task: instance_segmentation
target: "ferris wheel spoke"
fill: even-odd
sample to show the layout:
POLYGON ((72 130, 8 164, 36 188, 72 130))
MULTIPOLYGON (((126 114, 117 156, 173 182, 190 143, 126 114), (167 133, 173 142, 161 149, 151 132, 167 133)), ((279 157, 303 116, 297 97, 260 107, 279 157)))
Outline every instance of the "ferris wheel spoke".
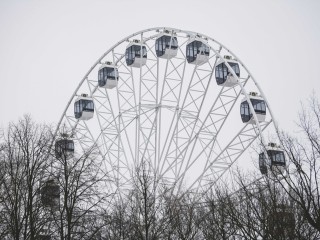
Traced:
POLYGON ((139 147, 140 149, 141 156, 140 158, 142 162, 143 160, 144 162, 146 151, 148 156, 146 160, 152 161, 151 160, 153 159, 150 158, 154 157, 156 144, 155 143, 155 139, 152 137, 155 137, 155 131, 156 115, 156 111, 152 110, 149 115, 145 114, 144 113, 145 118, 143 122, 141 124, 140 130, 141 136, 143 140, 139 147))
MULTIPOLYGON (((121 143, 122 150, 125 155, 127 155, 126 153, 123 141, 121 139, 121 134, 123 130, 124 132, 124 138, 129 148, 129 153, 128 155, 131 155, 131 158, 134 159, 134 157, 132 149, 131 142, 129 139, 127 130, 124 126, 126 121, 130 124, 133 120, 134 116, 130 116, 125 120, 122 112, 121 111, 122 108, 120 102, 120 95, 127 102, 124 104, 130 105, 133 99, 135 104, 135 98, 133 81, 131 81, 132 85, 133 86, 130 86, 130 82, 132 74, 131 69, 130 69, 125 65, 124 60, 124 54, 116 53, 114 48, 111 52, 113 61, 118 67, 118 69, 123 67, 126 72, 122 72, 122 74, 126 75, 127 79, 120 78, 122 81, 122 85, 119 89, 118 84, 116 88, 117 90, 117 101, 116 101, 118 108, 117 107, 118 114, 117 119, 118 117, 118 121, 116 124, 117 128, 118 138, 120 139, 121 143), (123 88, 124 85, 127 89, 123 88), (125 98, 129 96, 129 98, 125 98), (126 94, 126 96, 123 95, 126 94), (119 90, 122 89, 121 91, 119 90)), ((126 156, 126 165, 129 170, 130 166, 128 162, 128 158, 126 156)), ((113 117, 117 115, 114 110, 111 111, 114 112, 114 113, 113 117)), ((135 109, 134 106, 133 109, 135 109)))
MULTIPOLYGON (((180 149, 179 148, 179 147, 175 145, 175 147, 172 143, 173 139, 175 139, 175 134, 179 125, 179 121, 181 116, 182 109, 187 97, 187 93, 184 98, 181 110, 179 109, 179 105, 177 105, 177 110, 176 108, 175 114, 172 120, 173 121, 177 115, 173 129, 173 131, 171 128, 173 124, 173 122, 172 121, 170 129, 168 132, 164 146, 160 156, 160 159, 162 159, 162 164, 161 168, 160 173, 162 173, 164 166, 165 162, 166 164, 166 159, 171 159, 174 157, 168 156, 169 151, 170 152, 173 152, 172 150, 170 151, 170 148, 174 150, 180 149), (166 148, 167 147, 166 153, 164 157, 163 156, 163 155, 166 148), (170 136, 171 134, 171 138, 170 136)), ((191 80, 193 79, 194 74, 196 70, 196 66, 195 65, 192 75, 191 80)), ((190 81, 188 89, 189 89, 192 81, 191 81, 190 81)), ((183 75, 184 77, 184 73, 183 71, 183 75)), ((179 103, 180 102, 176 103, 179 104, 179 103)), ((180 93, 181 95, 181 90, 180 93)))
POLYGON ((82 153, 85 154, 92 151, 98 150, 99 155, 97 156, 101 156, 99 162, 97 157, 95 160, 96 164, 98 165, 101 173, 105 180, 104 182, 106 182, 109 190, 111 191, 115 191, 114 186, 114 179, 111 174, 110 176, 110 171, 104 171, 104 169, 111 169, 109 168, 101 168, 102 165, 105 165, 103 150, 103 144, 99 144, 99 139, 94 140, 92 135, 86 123, 75 119, 74 116, 66 116, 66 121, 69 125, 70 129, 72 129, 74 139, 78 142, 82 150, 82 153))
MULTIPOLYGON (((133 151, 132 142, 129 137, 128 131, 127 130, 127 126, 132 124, 136 118, 137 114, 136 103, 136 99, 134 87, 134 81, 133 76, 132 69, 127 67, 124 61, 123 55, 119 54, 119 58, 113 51, 113 59, 119 63, 118 68, 121 74, 119 78, 119 84, 117 87, 117 101, 113 102, 118 106, 117 108, 119 112, 118 117, 116 117, 120 120, 116 123, 118 126, 118 136, 120 139, 123 131, 124 138, 129 149, 129 153, 126 153, 125 148, 123 142, 122 145, 123 151, 125 155, 130 155, 135 162, 135 159, 133 151)), ((131 167, 126 159, 126 164, 128 171, 131 167)), ((131 176, 132 172, 126 172, 127 175, 131 176)))
MULTIPOLYGON (((211 148, 212 148, 219 132, 222 127, 224 122, 228 116, 234 105, 236 100, 237 100, 241 90, 237 90, 234 88, 227 88, 225 89, 221 89, 220 93, 211 108, 208 114, 196 133, 192 136, 190 143, 182 150, 183 154, 190 146, 191 141, 193 142, 192 149, 194 149, 196 144, 200 145, 199 144, 199 138, 204 142, 208 142, 208 147, 211 142, 211 148), (215 138, 212 142, 211 138, 215 138)), ((191 157, 189 154, 189 159, 186 164, 185 168, 188 169, 191 157)), ((170 164, 167 169, 163 172, 167 172, 171 168, 170 164)), ((203 149, 203 143, 201 143, 200 149, 203 149)), ((184 170, 182 180, 186 172, 184 170)))
POLYGON ((93 87, 94 91, 93 97, 96 103, 95 106, 95 110, 97 117, 98 123, 100 127, 101 132, 99 136, 101 136, 103 142, 102 146, 103 146, 104 151, 101 150, 106 164, 105 168, 112 170, 112 178, 116 185, 119 186, 120 178, 125 179, 126 177, 121 173, 120 169, 123 168, 129 169, 129 166, 126 154, 123 150, 123 144, 121 139, 119 125, 109 98, 108 91, 105 89, 98 88, 97 83, 95 82, 96 86, 93 87), (124 159, 124 161, 119 161, 119 159, 124 159), (107 158, 105 157, 107 154, 107 158))
MULTIPOLYGON (((96 163, 101 166, 106 164, 106 161, 102 161, 105 159, 105 155, 102 150, 104 145, 103 144, 99 144, 99 136, 95 141, 86 123, 82 121, 75 120, 74 117, 69 117, 69 121, 66 121, 74 127, 76 126, 74 125, 75 123, 77 127, 74 131, 74 136, 76 140, 80 145, 84 154, 87 154, 88 152, 95 151, 97 148, 100 158, 101 156, 100 163, 97 161, 97 157, 95 160, 96 163), (74 124, 71 124, 73 122, 74 124)), ((110 190, 114 191, 114 185, 115 179, 112 174, 111 176, 110 173, 114 171, 105 172, 103 169, 100 168, 101 173, 103 174, 108 186, 110 190)), ((109 168, 104 168, 107 169, 111 169, 109 168)))
POLYGON ((84 122, 77 120, 72 116, 66 116, 66 122, 69 124, 71 132, 71 136, 72 134, 80 144, 81 147, 83 151, 84 152, 91 148, 93 146, 94 140, 90 131, 87 127, 87 126, 84 122))
MULTIPOLYGON (((158 119, 161 119, 161 113, 162 109, 161 106, 164 101, 165 103, 167 99, 163 95, 165 87, 168 86, 170 87, 170 80, 178 80, 180 83, 179 87, 179 83, 173 88, 171 88, 169 93, 177 94, 171 90, 181 88, 181 73, 176 69, 182 65, 185 65, 185 60, 177 66, 173 65, 168 67, 168 62, 172 63, 172 60, 167 60, 166 65, 164 77, 164 82, 162 86, 159 104, 160 108, 157 107, 159 92, 159 87, 157 78, 153 87, 155 92, 152 94, 154 98, 149 102, 153 102, 155 99, 155 115, 154 119, 149 123, 153 125, 151 126, 149 135, 147 138, 147 134, 144 134, 144 138, 147 143, 145 147, 147 149, 150 159, 151 154, 154 157, 154 164, 153 169, 157 169, 159 164, 157 164, 160 158, 156 155, 158 154, 157 150, 158 146, 160 150, 160 140, 159 141, 161 132, 157 132, 157 129, 161 129, 161 126, 158 126, 158 119), (150 149, 147 147, 150 142, 151 147, 154 151, 151 150, 152 153, 150 154, 150 149), (178 74, 178 78, 172 75, 178 74), (154 136, 151 143, 151 136, 154 136), (169 80, 168 79, 171 75, 171 79, 169 80), (170 71, 168 75, 168 70, 170 71)), ((159 77, 158 70, 159 61, 157 57, 157 65, 151 66, 153 67, 157 66, 157 73, 152 75, 155 77, 159 77)), ((142 156, 145 156, 145 150, 142 156)), ((141 97, 145 98, 146 94, 141 97)), ((148 68, 149 72, 152 69, 148 68)), ((150 88, 148 90, 150 93, 150 88)), ((143 126, 143 124, 140 125, 143 126)))
MULTIPOLYGON (((160 104, 172 104, 173 101, 177 104, 172 106, 176 107, 179 102, 180 97, 181 93, 181 89, 184 77, 186 65, 186 59, 184 58, 179 58, 175 57, 172 59, 167 59, 166 61, 166 65, 163 84, 162 86, 160 98, 160 104)), ((178 48, 181 53, 181 47, 185 46, 185 43, 181 43, 183 44, 178 48)))
POLYGON ((136 162, 136 158, 134 155, 132 144, 132 140, 130 140, 128 132, 126 126, 131 125, 138 115, 136 95, 135 92, 135 87, 133 73, 133 69, 126 66, 125 60, 122 56, 119 62, 120 64, 118 68, 120 73, 124 73, 123 76, 119 75, 119 84, 117 87, 117 102, 119 113, 120 123, 119 121, 120 132, 124 131, 124 136, 126 140, 126 143, 129 147, 130 155, 134 162, 136 162))
MULTIPOLYGON (((180 175, 186 153, 186 151, 182 152, 181 150, 185 145, 189 145, 191 143, 192 135, 196 128, 199 117, 208 88, 212 78, 213 70, 212 66, 209 64, 205 64, 206 66, 199 67, 195 67, 188 87, 187 92, 183 101, 173 133, 171 140, 169 143, 169 147, 164 159, 171 158, 175 157, 169 154, 172 153, 177 157, 175 159, 175 170, 174 174, 176 177, 180 175), (173 153, 173 149, 179 149, 179 153, 176 151, 173 153), (184 121, 188 124, 188 128, 185 127, 184 121), (177 139, 173 142, 176 144, 171 144, 173 139, 177 139), (177 132, 175 129, 179 129, 177 132)), ((217 59, 215 59, 213 65, 217 64, 216 63, 217 59)), ((161 173, 163 169, 164 164, 162 164, 161 173)))
MULTIPOLYGON (((160 155, 162 154, 161 149, 164 149, 170 134, 171 127, 176 117, 179 100, 181 93, 182 85, 184 77, 186 64, 186 59, 178 59, 174 57, 175 62, 171 59, 166 59, 166 65, 164 74, 164 78, 161 89, 160 93, 159 102, 158 106, 156 110, 157 111, 156 122, 156 139, 157 143, 156 144, 157 148, 154 166, 156 176, 158 176, 160 167, 161 157, 160 155), (165 142, 161 144, 161 139, 162 133, 161 129, 164 127, 161 123, 163 109, 164 105, 166 109, 170 109, 172 107, 176 109, 171 119, 170 129, 167 133, 165 142)), ((166 114, 166 121, 168 120, 166 114)), ((159 96, 159 93, 156 94, 159 96)))
POLYGON ((120 103, 119 110, 124 110, 131 109, 135 107, 137 103, 135 93, 135 89, 132 68, 127 66, 125 60, 124 55, 121 55, 118 59, 116 54, 113 54, 113 59, 117 59, 119 75, 119 84, 117 87, 118 98, 120 96, 119 100, 117 101, 120 103))
POLYGON ((121 169, 128 169, 129 165, 127 157, 124 151, 123 150, 123 145, 118 128, 111 130, 112 129, 112 125, 116 125, 116 122, 113 123, 109 123, 108 127, 103 129, 102 130, 101 134, 103 139, 104 153, 104 158, 106 163, 108 163, 109 164, 105 167, 108 169, 112 169, 114 182, 115 181, 119 186, 121 180, 128 178, 126 177, 127 173, 130 177, 130 172, 122 173, 121 169))
POLYGON ((148 57, 149 64, 148 62, 141 70, 141 75, 139 97, 140 101, 139 108, 139 129, 138 146, 139 148, 137 158, 139 166, 145 162, 154 163, 156 160, 156 130, 157 108, 158 84, 158 61, 157 57, 151 64, 148 57))
POLYGON ((186 47, 187 44, 189 39, 188 40, 188 36, 185 41, 181 43, 181 44, 178 49, 180 50, 178 50, 181 55, 182 55, 182 59, 186 60, 184 59, 186 59, 186 55, 184 50, 182 48, 186 47))
POLYGON ((197 143, 197 139, 206 139, 206 136, 214 136, 216 139, 218 135, 223 126, 224 123, 228 117, 234 106, 234 105, 238 98, 240 94, 240 89, 233 88, 232 90, 228 88, 227 92, 222 89, 219 95, 205 119, 204 122, 200 128, 199 127, 198 134, 200 135, 204 135, 204 138, 197 138, 196 141, 197 143))
POLYGON ((105 169, 109 169, 108 174, 109 172, 109 176, 113 181, 116 185, 120 185, 120 180, 127 179, 128 176, 120 171, 122 167, 123 168, 129 167, 128 166, 128 164, 119 144, 119 138, 118 140, 116 135, 112 139, 110 136, 108 137, 103 133, 101 134, 102 138, 102 142, 100 145, 104 150, 103 156, 105 167, 105 169), (125 161, 121 160, 125 158, 125 161))
MULTIPOLYGON (((247 123, 239 132, 219 154, 217 154, 210 159, 210 162, 203 171, 203 173, 190 185, 190 189, 197 184, 202 186, 206 186, 210 187, 215 184, 223 175, 234 163, 244 152, 260 135, 259 131, 256 125, 247 123)), ((267 122, 260 123, 260 127, 263 132, 273 120, 271 120, 267 122)), ((200 156, 199 156, 192 162, 195 162, 200 156)))
MULTIPOLYGON (((235 87, 236 88, 232 88, 222 89, 218 97, 212 107, 209 113, 206 117, 204 122, 200 128, 196 136, 197 136, 193 144, 192 149, 199 147, 202 149, 209 149, 209 151, 206 155, 206 157, 211 155, 213 151, 213 148, 215 145, 220 147, 217 141, 220 132, 234 105, 240 94, 240 89, 235 87), (203 144, 207 143, 208 148, 204 148, 203 144)), ((188 169, 189 167, 190 160, 192 157, 192 150, 189 158, 185 167, 188 169)), ((184 176, 186 172, 184 172, 181 180, 180 187, 184 179, 184 176)), ((205 164, 204 169, 208 166, 209 162, 208 160, 205 164)), ((219 169, 218 165, 216 169, 219 169)))
POLYGON ((157 81, 155 80, 148 80, 146 78, 144 82, 142 82, 142 87, 146 90, 144 94, 142 95, 143 101, 142 100, 141 104, 150 104, 154 106, 156 106, 156 96, 154 91, 156 90, 157 85, 157 81))
POLYGON ((161 104, 167 104, 176 107, 179 102, 179 100, 181 93, 181 89, 183 81, 186 64, 186 59, 179 61, 175 65, 172 60, 169 60, 169 63, 168 63, 163 86, 160 99, 161 99, 161 104))

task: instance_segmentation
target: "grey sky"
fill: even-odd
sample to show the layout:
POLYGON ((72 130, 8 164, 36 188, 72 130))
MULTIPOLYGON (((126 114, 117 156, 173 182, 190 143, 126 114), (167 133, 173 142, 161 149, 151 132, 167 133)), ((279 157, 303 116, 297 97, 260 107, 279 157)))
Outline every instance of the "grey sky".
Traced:
POLYGON ((144 0, 134 1, 124 0, 110 1, 94 0, 50 1, 36 0, 30 1, 0 0, 0 69, 1 93, 0 97, 1 109, 0 126, 5 126, 10 120, 16 120, 25 113, 30 113, 36 120, 57 123, 66 104, 82 77, 101 55, 119 40, 132 33, 150 27, 165 26, 194 31, 208 35, 218 40, 230 49, 244 62, 261 86, 267 96, 276 117, 282 127, 289 129, 293 126, 293 120, 296 116, 300 100, 304 100, 315 90, 319 95, 320 87, 319 67, 320 47, 320 1, 302 1, 284 0, 270 1, 242 0, 216 1, 212 0, 196 1, 185 0, 181 1, 151 1, 144 0))

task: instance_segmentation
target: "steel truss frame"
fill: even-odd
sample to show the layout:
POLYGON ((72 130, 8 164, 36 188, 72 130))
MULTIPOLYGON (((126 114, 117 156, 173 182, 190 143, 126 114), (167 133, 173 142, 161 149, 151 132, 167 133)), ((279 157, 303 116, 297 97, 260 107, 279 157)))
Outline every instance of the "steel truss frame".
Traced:
POLYGON ((142 164, 147 163, 147 167, 154 180, 172 188, 172 192, 203 192, 211 188, 231 167, 257 138, 264 145, 263 131, 273 122, 277 132, 277 127, 268 100, 257 82, 247 68, 236 55, 220 43, 206 35, 177 29, 160 27, 148 29, 135 33, 123 39, 113 46, 98 59, 80 82, 70 99, 59 121, 55 134, 57 136, 61 125, 66 124, 83 151, 92 147, 97 147, 104 164, 102 167, 109 177, 108 191, 124 193, 128 190, 132 189, 135 172, 142 164), (234 109, 235 104, 242 93, 248 101, 254 119, 256 124, 245 124, 231 139, 227 144, 221 147, 218 140, 225 123, 234 109), (223 59, 230 72, 237 79, 238 83, 235 87, 222 87, 210 106, 209 110, 205 108, 206 100, 210 96, 208 90, 213 83, 213 75, 216 64, 219 59, 223 59), (85 121, 76 120, 71 113, 73 109, 72 103, 84 88, 94 100, 97 131, 85 121), (200 66, 187 64, 184 49, 191 36, 196 36, 207 41, 212 54, 208 62, 200 66), (165 30, 175 34, 179 41, 178 55, 171 59, 160 60, 156 55, 154 49, 154 41, 165 30), (137 38, 146 45, 148 52, 147 64, 137 69, 126 66, 124 51, 127 42, 137 38), (97 74, 97 68, 106 60, 112 61, 118 68, 120 78, 116 89, 106 89, 98 87, 97 74), (258 91, 265 101, 271 116, 269 121, 259 123, 245 86, 251 81, 255 85, 258 91), (239 79, 222 55, 222 51, 226 52, 234 57, 238 61, 245 73, 245 77, 239 79), (185 183, 195 167, 202 160, 201 170, 186 186, 185 183), (169 113, 171 117, 166 128, 163 123, 165 118, 169 113))

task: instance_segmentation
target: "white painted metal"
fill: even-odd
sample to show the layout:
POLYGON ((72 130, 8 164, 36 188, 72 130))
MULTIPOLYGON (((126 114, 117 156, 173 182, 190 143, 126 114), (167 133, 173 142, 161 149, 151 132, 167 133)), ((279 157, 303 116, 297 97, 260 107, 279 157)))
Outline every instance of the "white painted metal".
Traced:
POLYGON ((175 57, 178 51, 178 49, 174 49, 168 48, 165 50, 165 54, 160 57, 161 58, 167 58, 171 59, 171 58, 175 57))
MULTIPOLYGON (((70 128, 83 151, 91 147, 97 147, 103 164, 102 169, 108 176, 108 191, 124 193, 133 187, 133 179, 136 169, 146 162, 148 171, 157 182, 172 187, 173 192, 179 192, 183 190, 202 191, 217 183, 234 162, 238 160, 256 139, 263 143, 262 133, 272 121, 273 115, 269 121, 261 122, 258 115, 254 112, 246 86, 249 82, 255 84, 263 99, 267 102, 265 97, 254 79, 242 62, 230 51, 221 44, 209 37, 198 33, 170 28, 154 28, 138 32, 127 37, 120 41, 98 59, 79 84, 67 105, 59 122, 56 134, 63 121, 70 128), (245 95, 254 119, 259 124, 247 124, 239 131, 230 132, 228 136, 223 136, 227 120, 232 118, 233 112, 239 112, 237 102, 241 94, 245 95), (90 93, 89 97, 95 100, 95 115, 92 120, 86 122, 77 120, 70 112, 72 102, 83 88, 90 93), (119 73, 119 80, 112 90, 108 88, 99 88, 96 77, 101 63, 111 61, 117 66, 119 73), (155 40, 168 30, 170 35, 178 38, 179 46, 176 52, 168 52, 164 61, 158 59, 155 53, 155 40), (148 57, 137 61, 134 65, 138 70, 127 66, 125 58, 125 51, 128 41, 132 43, 134 39, 140 39, 139 46, 143 44, 147 49, 148 57), (210 48, 211 56, 199 56, 194 65, 187 64, 185 53, 186 46, 193 38, 206 43, 210 48), (214 74, 214 70, 218 60, 225 63, 231 74, 229 83, 224 86, 217 86, 215 81, 211 81, 214 74), (237 76, 229 64, 230 60, 222 58, 222 52, 230 54, 235 58, 246 74, 241 74, 243 78, 237 76), (220 138, 232 138, 221 147, 219 142, 220 138), (212 85, 216 89, 222 89, 212 96, 212 85)), ((239 116, 234 125, 243 126, 239 116)), ((267 104, 270 113, 270 106, 267 104)))

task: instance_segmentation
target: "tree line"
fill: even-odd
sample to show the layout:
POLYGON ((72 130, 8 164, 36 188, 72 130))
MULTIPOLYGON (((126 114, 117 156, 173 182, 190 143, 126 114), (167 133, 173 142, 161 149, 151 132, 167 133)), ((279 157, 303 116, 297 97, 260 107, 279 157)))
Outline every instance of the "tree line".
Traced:
POLYGON ((71 158, 66 156, 57 158, 56 153, 53 149, 53 132, 51 126, 34 122, 30 116, 25 116, 16 123, 10 123, 6 129, 0 131, 0 239, 129 239, 143 239, 147 240, 164 239, 280 239, 320 239, 320 196, 319 192, 320 140, 320 103, 314 96, 299 114, 298 125, 300 131, 298 137, 279 131, 281 145, 285 153, 288 167, 286 171, 278 176, 269 175, 262 177, 257 171, 250 174, 239 171, 235 172, 235 184, 221 183, 204 192, 200 192, 197 198, 190 192, 174 194, 170 186, 159 185, 149 170, 148 163, 141 163, 135 170, 132 189, 125 195, 118 195, 107 191, 102 187, 108 184, 108 173, 101 170, 102 161, 96 148, 92 147, 71 158))

